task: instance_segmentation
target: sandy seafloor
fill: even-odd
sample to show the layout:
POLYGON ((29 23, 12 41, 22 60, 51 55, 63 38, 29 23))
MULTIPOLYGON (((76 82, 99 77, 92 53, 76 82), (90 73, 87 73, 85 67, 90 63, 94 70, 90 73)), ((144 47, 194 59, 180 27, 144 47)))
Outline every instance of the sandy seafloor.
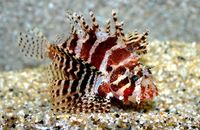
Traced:
POLYGON ((45 74, 43 67, 22 70, 18 72, 12 71, 0 73, 0 130, 2 129, 6 130, 11 128, 14 129, 89 129, 149 129, 147 130, 156 129, 200 129, 200 45, 195 43, 165 42, 154 41, 150 43, 149 49, 150 49, 149 53, 143 57, 145 64, 155 66, 152 70, 153 74, 155 77, 157 86, 159 90, 159 94, 151 104, 143 109, 139 110, 130 109, 128 110, 120 110, 114 109, 112 113, 100 114, 93 113, 87 114, 71 114, 53 115, 51 109, 51 105, 49 101, 48 90, 48 85, 46 79, 44 78, 45 74))

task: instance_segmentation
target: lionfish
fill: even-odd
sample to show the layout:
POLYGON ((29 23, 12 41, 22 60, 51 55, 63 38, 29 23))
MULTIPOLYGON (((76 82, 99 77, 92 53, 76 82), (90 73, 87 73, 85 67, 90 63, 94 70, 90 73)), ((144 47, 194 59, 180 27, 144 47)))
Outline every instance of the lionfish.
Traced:
POLYGON ((67 15, 71 22, 71 32, 69 37, 63 40, 59 38, 60 44, 50 43, 42 33, 38 29, 34 29, 28 33, 20 33, 18 39, 18 43, 23 53, 27 56, 42 59, 50 58, 52 62, 48 68, 48 76, 50 80, 49 90, 53 108, 53 110, 60 112, 76 113, 83 112, 87 113, 88 112, 109 112, 111 108, 112 99, 116 99, 113 101, 118 101, 124 105, 137 104, 153 100, 154 97, 158 95, 157 87, 155 86, 150 68, 145 66, 140 62, 141 56, 147 52, 147 48, 148 43, 147 41, 148 31, 142 34, 138 34, 137 32, 125 34, 123 32, 123 22, 118 21, 116 12, 112 10, 112 21, 114 28, 111 32, 111 21, 108 20, 104 29, 100 29, 93 12, 89 12, 93 24, 89 26, 83 16, 76 13, 67 12, 67 15))

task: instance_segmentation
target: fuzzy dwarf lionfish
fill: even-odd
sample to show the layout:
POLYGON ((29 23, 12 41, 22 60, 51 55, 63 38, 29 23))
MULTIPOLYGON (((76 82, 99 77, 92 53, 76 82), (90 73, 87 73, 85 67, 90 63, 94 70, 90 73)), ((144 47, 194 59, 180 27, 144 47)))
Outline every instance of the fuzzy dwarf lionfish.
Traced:
POLYGON ((41 59, 50 58, 52 61, 48 68, 50 83, 50 97, 55 111, 76 113, 81 112, 108 112, 110 111, 112 99, 116 99, 113 101, 118 101, 124 105, 137 104, 148 101, 153 100, 154 97, 158 95, 157 88, 153 82, 153 78, 151 73, 150 68, 144 66, 140 61, 141 56, 147 52, 146 46, 148 45, 147 40, 148 31, 142 34, 138 34, 137 32, 131 33, 124 35, 123 30, 123 22, 118 21, 116 12, 112 11, 112 20, 114 24, 114 32, 111 31, 111 21, 108 20, 104 29, 100 29, 93 12, 89 12, 92 22, 92 26, 88 25, 82 15, 78 15, 77 13, 67 13, 72 25, 70 36, 66 39, 60 40, 60 44, 51 44, 46 38, 38 29, 34 29, 28 33, 20 33, 18 39, 18 43, 23 53, 27 56, 41 59), (77 30, 78 26, 80 30, 77 30))

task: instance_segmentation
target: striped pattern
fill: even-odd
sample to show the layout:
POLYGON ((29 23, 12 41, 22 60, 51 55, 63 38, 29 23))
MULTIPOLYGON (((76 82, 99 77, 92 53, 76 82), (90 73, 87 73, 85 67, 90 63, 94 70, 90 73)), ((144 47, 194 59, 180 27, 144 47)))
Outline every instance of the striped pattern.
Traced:
POLYGON ((50 93, 54 110, 57 112, 70 112, 74 113, 85 112, 110 112, 112 98, 121 102, 125 105, 129 105, 131 103, 139 103, 143 101, 151 100, 158 94, 156 86, 154 84, 150 69, 141 64, 140 61, 141 54, 145 54, 147 52, 146 47, 148 45, 147 40, 148 32, 139 35, 137 32, 125 35, 123 31, 123 22, 118 21, 117 14, 114 10, 112 13, 112 18, 114 25, 114 32, 111 32, 111 21, 108 20, 103 30, 100 28, 93 12, 89 13, 92 22, 91 26, 86 22, 83 16, 75 13, 72 13, 68 11, 67 16, 71 24, 71 30, 70 37, 65 40, 63 35, 58 37, 57 42, 62 44, 50 44, 42 34, 38 31, 32 31, 31 35, 21 33, 19 37, 18 42, 22 52, 31 57, 50 58, 52 62, 48 69, 48 74, 50 85, 50 93), (76 28, 82 29, 80 31, 76 28))
MULTIPOLYGON (((50 72, 54 73, 56 66, 60 71, 58 72, 62 72, 65 74, 62 74, 69 77, 61 80, 59 74, 53 76, 54 78, 51 82, 51 87, 50 91, 52 100, 56 111, 62 111, 67 109, 71 111, 75 104, 76 104, 81 101, 84 96, 84 100, 86 98, 85 94, 90 93, 91 93, 95 77, 97 74, 97 70, 91 67, 91 65, 84 62, 80 59, 76 59, 74 55, 65 50, 58 46, 52 46, 53 49, 54 47, 54 51, 58 51, 57 52, 53 58, 53 63, 55 63, 55 68, 50 72)), ((85 111, 84 108, 82 108, 82 111, 85 111)), ((89 100, 88 99, 87 104, 89 104, 89 100)))

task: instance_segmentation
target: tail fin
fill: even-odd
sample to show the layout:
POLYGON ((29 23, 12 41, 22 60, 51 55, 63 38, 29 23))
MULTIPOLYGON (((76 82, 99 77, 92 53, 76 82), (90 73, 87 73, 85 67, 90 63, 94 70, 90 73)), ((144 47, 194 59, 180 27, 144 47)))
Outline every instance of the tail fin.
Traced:
POLYGON ((47 48, 49 43, 48 42, 46 38, 37 28, 33 28, 32 30, 27 33, 22 33, 21 31, 18 37, 18 44, 22 53, 26 56, 29 57, 31 57, 39 59, 43 59, 47 57, 47 48))

